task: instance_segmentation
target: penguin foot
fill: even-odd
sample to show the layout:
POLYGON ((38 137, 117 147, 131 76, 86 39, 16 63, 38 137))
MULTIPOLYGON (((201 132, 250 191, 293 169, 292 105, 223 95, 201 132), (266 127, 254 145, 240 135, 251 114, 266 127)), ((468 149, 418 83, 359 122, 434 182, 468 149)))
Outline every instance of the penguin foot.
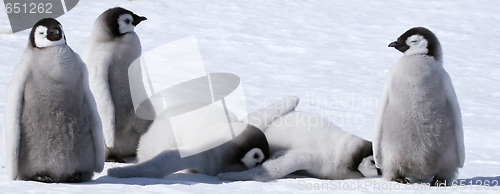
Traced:
POLYGON ((35 181, 46 183, 54 183, 53 179, 50 177, 46 175, 37 175, 33 177, 32 180, 35 181))
POLYGON ((106 162, 121 163, 125 163, 127 162, 122 159, 122 158, 114 156, 109 156, 106 158, 106 162))
POLYGON ((74 173, 70 175, 66 178, 65 182, 70 183, 76 183, 87 182, 92 180, 92 175, 93 177, 94 172, 90 170, 86 171, 79 171, 74 173))
POLYGON ((74 183, 83 182, 82 177, 83 179, 83 173, 81 172, 76 172, 70 176, 67 180, 68 183, 74 183))
POLYGON ((393 181, 403 184, 410 184, 410 181, 407 179, 403 177, 394 177, 390 180, 393 181))

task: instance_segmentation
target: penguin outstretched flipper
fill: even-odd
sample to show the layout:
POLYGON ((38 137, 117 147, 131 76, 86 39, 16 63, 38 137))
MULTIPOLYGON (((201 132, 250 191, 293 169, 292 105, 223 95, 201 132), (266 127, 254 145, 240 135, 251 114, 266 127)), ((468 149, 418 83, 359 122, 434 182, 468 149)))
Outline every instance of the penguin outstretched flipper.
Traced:
POLYGON ((256 111, 249 114, 243 121, 245 123, 251 124, 264 131, 274 120, 295 110, 300 100, 297 96, 291 96, 290 97, 284 98, 282 100, 262 109, 256 111))
POLYGON ((300 170, 307 170, 314 162, 314 155, 306 150, 285 150, 276 152, 265 162, 261 165, 255 167, 245 171, 237 172, 233 172, 221 173, 216 176, 221 180, 240 181, 260 181, 264 182, 281 178, 294 172, 300 170))

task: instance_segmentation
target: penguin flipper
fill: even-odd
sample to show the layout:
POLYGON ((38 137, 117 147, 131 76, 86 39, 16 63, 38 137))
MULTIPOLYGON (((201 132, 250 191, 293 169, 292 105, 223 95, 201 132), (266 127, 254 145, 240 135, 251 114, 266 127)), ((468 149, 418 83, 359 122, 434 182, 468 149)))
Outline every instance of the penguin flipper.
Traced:
POLYGON ((377 168, 381 168, 381 161, 382 163, 381 156, 382 158, 381 152, 381 148, 382 132, 383 134, 382 127, 382 122, 384 114, 385 109, 387 105, 389 102, 389 96, 390 86, 392 83, 393 71, 390 71, 387 76, 384 85, 382 92, 381 98, 379 102, 378 112, 377 112, 374 129, 373 144, 373 156, 375 161, 375 165, 377 168))
POLYGON ((450 76, 445 72, 445 75, 441 76, 443 77, 444 88, 446 91, 446 95, 447 101, 451 108, 453 113, 455 124, 454 122, 457 147, 457 151, 458 161, 460 166, 458 167, 463 167, 465 159, 465 155, 464 138, 462 122, 461 110, 458 101, 454 88, 452 84, 450 76))
POLYGON ((102 129, 105 142, 106 146, 110 148, 114 147, 115 135, 115 110, 114 105, 111 94, 108 78, 109 65, 99 64, 95 64, 87 63, 89 74, 89 79, 90 89, 95 98, 95 101, 97 106, 97 110, 100 116, 102 124, 102 129))
POLYGON ((83 84, 85 99, 87 100, 87 104, 89 105, 94 125, 91 130, 92 136, 94 142, 95 156, 95 165, 94 172, 102 172, 105 162, 104 145, 104 141, 102 125, 101 120, 99 116, 96 103, 89 86, 89 77, 87 68, 84 62, 80 58, 76 52, 75 54, 77 59, 82 68, 83 75, 84 79, 83 80, 83 84))
MULTIPOLYGON (((182 160, 177 149, 168 150, 161 153, 149 160, 139 164, 122 167, 108 169, 108 176, 120 178, 140 177, 153 178, 162 178, 168 175, 176 172, 182 170, 189 168, 189 163, 182 160)), ((202 160, 198 160, 198 164, 202 160)))
POLYGON ((16 66, 11 83, 9 85, 5 106, 4 119, 3 138, 3 144, 6 166, 8 177, 13 180, 17 179, 18 162, 21 133, 21 124, 20 126, 24 95, 24 87, 27 79, 30 73, 29 66, 30 58, 26 56, 29 56, 29 52, 28 48, 23 55, 21 62, 16 66))
POLYGON ((282 116, 287 114, 292 111, 296 108, 300 100, 297 96, 291 96, 282 99, 282 100, 271 105, 267 107, 256 111, 248 115, 243 121, 245 123, 251 124, 264 131, 274 120, 282 116))
POLYGON ((241 181, 245 181, 252 180, 265 182, 277 179, 282 178, 296 171, 301 170, 306 170, 310 167, 315 165, 314 158, 310 151, 304 150, 286 150, 284 151, 279 151, 274 153, 273 156, 261 165, 255 167, 245 171, 237 172, 220 173, 216 176, 222 180, 241 181))

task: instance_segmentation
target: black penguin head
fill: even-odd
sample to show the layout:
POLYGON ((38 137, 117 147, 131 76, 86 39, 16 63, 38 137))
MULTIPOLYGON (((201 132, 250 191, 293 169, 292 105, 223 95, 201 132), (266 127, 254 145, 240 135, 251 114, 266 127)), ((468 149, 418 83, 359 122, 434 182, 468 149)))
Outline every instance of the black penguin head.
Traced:
POLYGON ((43 48, 53 46, 57 46, 66 44, 66 39, 63 31, 62 26, 58 21, 53 18, 45 18, 40 20, 33 26, 29 36, 31 46, 37 48, 43 48))
POLYGON ((123 35, 130 32, 133 32, 136 26, 142 21, 147 20, 147 17, 139 16, 130 11, 120 7, 117 7, 106 10, 100 17, 104 17, 104 26, 110 34, 116 37, 123 35))
POLYGON ((437 58, 435 59, 440 59, 442 54, 441 47, 439 41, 435 35, 429 30, 423 27, 416 27, 410 29, 400 36, 397 41, 393 42, 388 45, 389 47, 393 47, 400 51, 406 55, 422 54, 431 56, 437 58))
POLYGON ((232 140, 230 142, 236 143, 237 151, 235 152, 237 161, 234 162, 240 162, 244 164, 247 168, 251 168, 266 161, 270 157, 270 153, 269 146, 267 139, 262 131, 256 127, 248 124, 242 133, 241 133, 232 140))

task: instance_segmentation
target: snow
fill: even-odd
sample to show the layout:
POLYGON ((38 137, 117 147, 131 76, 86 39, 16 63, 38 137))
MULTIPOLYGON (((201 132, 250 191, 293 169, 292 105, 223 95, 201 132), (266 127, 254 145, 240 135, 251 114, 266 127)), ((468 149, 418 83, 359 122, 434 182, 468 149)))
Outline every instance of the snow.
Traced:
MULTIPOLYGON (((115 6, 121 6, 149 19, 136 28, 145 52, 169 42, 194 35, 197 39, 205 67, 208 72, 224 72, 236 74, 241 77, 249 113, 287 96, 295 95, 301 98, 298 110, 319 114, 330 119, 347 131, 367 139, 372 139, 377 107, 386 73, 403 54, 386 46, 411 27, 422 26, 429 28, 437 35, 443 47, 445 68, 451 76, 462 111, 466 152, 465 164, 458 178, 466 185, 465 190, 446 188, 447 192, 470 192, 477 189, 489 189, 485 186, 471 187, 471 183, 500 181, 500 132, 498 128, 500 120, 500 38, 497 34, 500 30, 500 2, 492 0, 434 0, 308 1, 275 0, 235 1, 204 1, 198 0, 176 1, 163 1, 87 0, 79 2, 75 8, 57 19, 62 23, 69 45, 81 55, 90 34, 93 22, 101 12, 115 6)), ((363 193, 363 189, 393 193, 397 184, 388 182, 379 177, 356 180, 331 181, 302 177, 293 177, 265 183, 255 182, 223 182, 214 177, 198 174, 175 174, 162 179, 131 178, 121 179, 106 176, 106 169, 124 164, 106 163, 104 173, 96 174, 93 182, 78 184, 50 184, 8 180, 4 166, 3 153, 0 153, 0 193, 126 193, 307 193, 313 191, 320 193, 332 193, 332 189, 339 190, 338 184, 351 186, 351 192, 363 193), (386 185, 385 189, 359 186, 359 182, 386 185)), ((5 9, 0 9, 0 120, 3 123, 3 110, 8 83, 27 43, 29 30, 11 34, 5 9)), ((431 193, 444 192, 437 188, 427 189, 431 193)), ((410 188, 410 192, 417 193, 422 191, 410 188)), ((399 185, 400 190, 405 189, 404 185, 399 185)))

